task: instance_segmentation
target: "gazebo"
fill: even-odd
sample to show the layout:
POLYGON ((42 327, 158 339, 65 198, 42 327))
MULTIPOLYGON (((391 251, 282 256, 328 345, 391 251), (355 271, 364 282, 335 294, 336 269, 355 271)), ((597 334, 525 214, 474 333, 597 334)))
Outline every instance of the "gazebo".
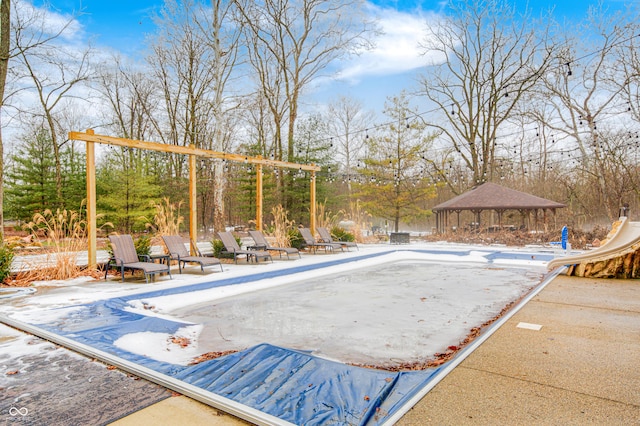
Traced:
POLYGON ((556 209, 567 207, 567 205, 504 187, 490 182, 487 182, 477 186, 465 193, 432 208, 436 218, 436 230, 440 233, 445 231, 450 226, 450 214, 453 212, 457 213, 457 227, 460 228, 460 212, 469 211, 473 213, 475 217, 474 226, 480 227, 482 212, 488 210, 496 211, 498 218, 498 227, 502 227, 503 213, 508 210, 515 210, 521 214, 523 228, 525 224, 525 217, 533 212, 536 226, 538 222, 538 212, 542 211, 545 221, 548 210, 555 214, 556 209))

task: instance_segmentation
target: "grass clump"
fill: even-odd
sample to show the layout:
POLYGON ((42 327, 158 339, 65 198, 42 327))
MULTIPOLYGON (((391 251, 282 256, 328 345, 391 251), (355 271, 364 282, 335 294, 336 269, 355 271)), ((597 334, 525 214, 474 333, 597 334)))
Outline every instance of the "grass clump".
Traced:
POLYGON ((291 230, 294 229, 295 221, 288 219, 288 211, 285 210, 282 205, 277 205, 272 210, 272 214, 274 218, 271 225, 271 234, 275 239, 275 245, 281 247, 291 247, 292 243, 291 238, 292 234, 291 230))
POLYGON ((152 205, 156 211, 154 218, 153 223, 148 222, 144 225, 159 235, 179 235, 180 229, 184 222, 184 217, 180 213, 180 209, 182 205, 182 201, 176 204, 171 203, 168 197, 165 197, 161 202, 157 203, 153 202, 152 205))
MULTIPOLYGON (((78 263, 78 253, 87 249, 87 222, 80 212, 63 209, 58 209, 54 211, 47 209, 41 213, 37 213, 33 216, 33 220, 23 227, 31 233, 31 238, 35 245, 42 248, 45 259, 36 265, 28 265, 24 270, 19 272, 15 280, 19 283, 29 283, 33 281, 56 280, 64 280, 88 274, 78 263)), ((102 226, 112 226, 109 222, 102 226)))

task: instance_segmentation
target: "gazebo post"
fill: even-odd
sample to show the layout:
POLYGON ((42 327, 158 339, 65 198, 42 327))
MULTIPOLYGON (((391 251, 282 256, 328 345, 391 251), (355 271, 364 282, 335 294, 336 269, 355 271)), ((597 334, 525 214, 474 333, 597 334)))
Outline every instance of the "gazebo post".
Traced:
POLYGON ((501 229, 502 227, 502 218, 504 210, 496 210, 496 211, 498 215, 498 225, 501 229))

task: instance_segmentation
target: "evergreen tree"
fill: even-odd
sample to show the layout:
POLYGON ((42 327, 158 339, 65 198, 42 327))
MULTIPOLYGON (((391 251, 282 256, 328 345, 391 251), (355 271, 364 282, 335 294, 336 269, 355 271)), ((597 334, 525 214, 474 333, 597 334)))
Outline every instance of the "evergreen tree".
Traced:
POLYGON ((426 201, 435 196, 435 188, 424 174, 423 158, 433 139, 433 135, 425 135, 425 125, 412 119, 418 114, 410 109, 407 97, 404 93, 399 96, 389 99, 385 106, 385 113, 389 119, 389 124, 382 129, 379 135, 373 135, 367 139, 369 153, 365 161, 365 167, 360 170, 361 181, 355 186, 357 197, 361 199, 363 208, 375 216, 392 221, 396 233, 402 220, 408 221, 425 217, 429 214, 426 201))
MULTIPOLYGON (((332 166, 331 162, 335 157, 335 151, 330 139, 327 139, 327 130, 326 123, 317 115, 312 115, 298 122, 295 145, 295 153, 292 161, 299 164, 314 164, 323 168, 322 172, 316 172, 316 201, 326 200, 329 192, 326 181, 319 176, 326 175, 327 168, 332 166)), ((299 224, 309 224, 311 173, 300 170, 289 170, 287 174, 292 183, 286 187, 286 199, 290 200, 288 209, 293 220, 299 224)), ((330 200, 338 202, 337 194, 331 194, 330 200)), ((334 169, 338 167, 333 163, 334 169)))
POLYGON ((8 168, 6 176, 6 206, 5 210, 10 217, 20 220, 28 221, 32 219, 34 213, 41 212, 49 208, 54 210, 56 198, 56 185, 55 164, 52 145, 47 130, 41 129, 34 134, 24 138, 23 142, 11 157, 11 167, 8 168))
MULTIPOLYGON (((277 188, 284 186, 277 183, 286 180, 284 196, 287 201, 285 208, 289 213, 289 218, 293 220, 298 224, 308 224, 310 212, 310 194, 311 176, 309 172, 303 170, 263 167, 262 173, 263 191, 263 225, 269 225, 272 219, 269 214, 274 207, 282 203, 277 188)), ((229 164, 224 167, 229 178, 229 193, 225 202, 232 216, 226 219, 234 224, 246 224, 256 218, 256 166, 249 164, 229 164)), ((290 161, 299 164, 315 164, 326 169, 334 156, 334 152, 331 141, 327 139, 326 123, 321 120, 320 116, 314 115, 299 121, 294 156, 290 161)), ((316 200, 324 200, 329 192, 326 180, 316 177, 316 200)), ((264 155, 265 153, 261 145, 257 143, 252 145, 242 147, 242 152, 250 156, 264 155)), ((320 177, 326 173, 319 172, 320 177)), ((330 198, 335 201, 335 196, 330 198)))
POLYGON ((153 205, 161 195, 161 188, 156 182, 155 176, 150 173, 148 158, 143 151, 123 148, 113 148, 107 152, 97 171, 97 202, 99 210, 104 214, 103 219, 112 223, 118 231, 130 233, 143 231, 146 225, 153 217, 155 211, 153 205))
POLYGON ((86 198, 86 156, 84 151, 79 150, 79 148, 75 143, 71 143, 61 152, 62 178, 63 185, 62 189, 63 199, 63 209, 70 210, 78 211, 86 198))

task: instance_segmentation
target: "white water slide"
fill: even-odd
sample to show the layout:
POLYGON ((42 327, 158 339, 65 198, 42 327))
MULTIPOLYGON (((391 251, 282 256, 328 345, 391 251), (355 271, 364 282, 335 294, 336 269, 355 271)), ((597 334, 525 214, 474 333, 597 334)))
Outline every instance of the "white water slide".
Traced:
POLYGON ((548 268, 553 269, 560 266, 598 262, 622 256, 632 252, 640 248, 640 222, 630 222, 627 217, 621 217, 619 226, 613 235, 609 236, 608 241, 602 246, 595 249, 578 254, 561 257, 554 259, 548 263, 548 268))

